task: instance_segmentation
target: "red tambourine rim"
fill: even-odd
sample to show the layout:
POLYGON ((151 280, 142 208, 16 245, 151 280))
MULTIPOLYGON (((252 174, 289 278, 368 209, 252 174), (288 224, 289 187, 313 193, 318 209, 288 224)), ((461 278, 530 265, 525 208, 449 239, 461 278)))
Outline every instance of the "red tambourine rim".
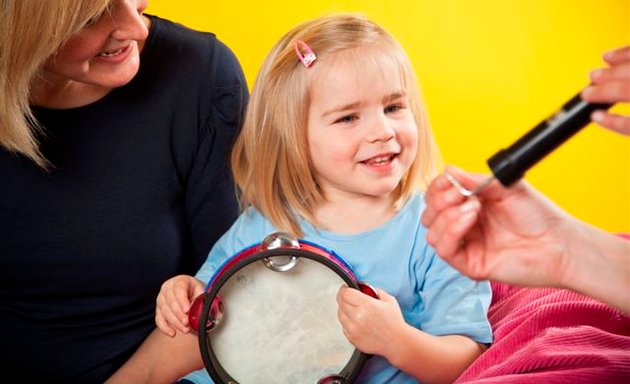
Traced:
MULTIPOLYGON (((208 285, 208 289, 203 299, 203 306, 199 317, 198 328, 198 337, 202 358, 209 374, 215 383, 232 383, 236 382, 223 368, 216 357, 211 345, 206 340, 208 317, 212 303, 221 288, 232 275, 247 265, 264 258, 276 256, 287 256, 304 257, 321 263, 328 267, 343 279, 348 286, 360 290, 356 277, 344 262, 337 257, 322 249, 307 243, 300 243, 300 248, 278 248, 261 251, 257 245, 246 249, 224 264, 208 285)), ((368 356, 356 349, 344 368, 336 376, 348 383, 353 382, 360 372, 368 356)))

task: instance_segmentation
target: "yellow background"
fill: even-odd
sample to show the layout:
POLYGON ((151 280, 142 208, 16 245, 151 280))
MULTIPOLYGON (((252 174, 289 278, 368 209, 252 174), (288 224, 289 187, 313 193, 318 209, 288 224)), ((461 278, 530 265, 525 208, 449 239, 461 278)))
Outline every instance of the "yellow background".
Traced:
MULTIPOLYGON (((419 76, 433 129, 445 161, 469 170, 487 173, 486 159, 502 148, 506 148, 524 133, 554 112, 588 83, 588 71, 605 65, 600 57, 607 50, 630 43, 630 0, 375 0, 351 1, 315 0, 311 1, 253 0, 216 1, 206 0, 151 0, 147 12, 179 22, 195 29, 213 32, 235 52, 243 67, 251 89, 257 70, 270 47, 284 32, 303 20, 336 11, 361 12, 393 33, 407 51, 419 76)), ((606 230, 630 232, 630 139, 591 124, 529 171, 525 178, 567 211, 606 230)), ((613 109, 628 114, 628 105, 617 105, 613 109)))

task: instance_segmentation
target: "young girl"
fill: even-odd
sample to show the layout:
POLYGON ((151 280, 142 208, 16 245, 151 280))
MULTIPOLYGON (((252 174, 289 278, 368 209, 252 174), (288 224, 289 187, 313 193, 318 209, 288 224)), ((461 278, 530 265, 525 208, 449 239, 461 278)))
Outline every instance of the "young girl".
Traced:
POLYGON ((434 146, 410 63, 403 50, 390 34, 366 19, 352 15, 336 15, 309 21, 288 32, 273 48, 263 65, 253 89, 244 126, 235 146, 232 158, 233 171, 247 209, 215 246, 196 277, 178 276, 165 282, 157 300, 156 324, 166 335, 175 336, 177 331, 189 332, 187 312, 192 300, 201 293, 214 272, 229 257, 273 232, 284 231, 334 251, 350 264, 359 279, 377 287, 380 300, 348 288, 341 288, 338 294, 339 320, 348 339, 360 351, 374 355, 365 365, 358 382, 381 383, 452 382, 483 350, 493 337, 485 314, 491 298, 489 284, 468 279, 444 263, 425 242, 426 230, 419 224, 424 205, 419 189, 433 174, 434 146))

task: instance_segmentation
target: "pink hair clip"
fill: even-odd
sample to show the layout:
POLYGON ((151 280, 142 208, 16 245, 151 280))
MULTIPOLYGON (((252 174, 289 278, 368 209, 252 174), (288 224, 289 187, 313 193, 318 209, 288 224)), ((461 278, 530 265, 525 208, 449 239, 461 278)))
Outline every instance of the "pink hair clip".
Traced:
POLYGON ((309 68, 317 58, 315 54, 308 44, 301 40, 296 40, 294 45, 297 56, 302 63, 303 63, 306 68, 309 68))

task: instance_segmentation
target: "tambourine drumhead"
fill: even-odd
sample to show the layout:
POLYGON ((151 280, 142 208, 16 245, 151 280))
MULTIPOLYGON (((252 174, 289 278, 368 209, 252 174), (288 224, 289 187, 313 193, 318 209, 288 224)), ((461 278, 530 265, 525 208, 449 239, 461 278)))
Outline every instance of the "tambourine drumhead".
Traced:
MULTIPOLYGON (((257 383, 316 383, 323 378, 332 375, 338 375, 350 381, 357 375, 365 358, 344 336, 337 315, 336 295, 341 285, 357 286, 354 276, 349 276, 344 267, 336 266, 333 260, 301 250, 275 250, 263 251, 239 263, 226 265, 232 270, 219 274, 220 278, 209 292, 208 300, 217 294, 222 299, 224 311, 220 323, 213 329, 206 332, 200 331, 202 353, 206 367, 214 380, 218 382, 257 383), (288 271, 278 272, 267 267, 262 259, 284 259, 295 255, 299 257, 298 263, 288 271)), ((207 323, 209 305, 204 305, 200 324, 207 323)))
POLYGON ((355 348, 346 341, 337 318, 337 304, 335 300, 338 289, 343 283, 339 276, 321 264, 307 259, 302 259, 294 268, 286 272, 275 272, 266 267, 262 262, 249 264, 236 273, 218 292, 225 305, 224 318, 215 331, 208 333, 208 342, 212 344, 216 358, 227 372, 239 383, 316 383, 322 377, 341 370, 350 359, 355 348))

